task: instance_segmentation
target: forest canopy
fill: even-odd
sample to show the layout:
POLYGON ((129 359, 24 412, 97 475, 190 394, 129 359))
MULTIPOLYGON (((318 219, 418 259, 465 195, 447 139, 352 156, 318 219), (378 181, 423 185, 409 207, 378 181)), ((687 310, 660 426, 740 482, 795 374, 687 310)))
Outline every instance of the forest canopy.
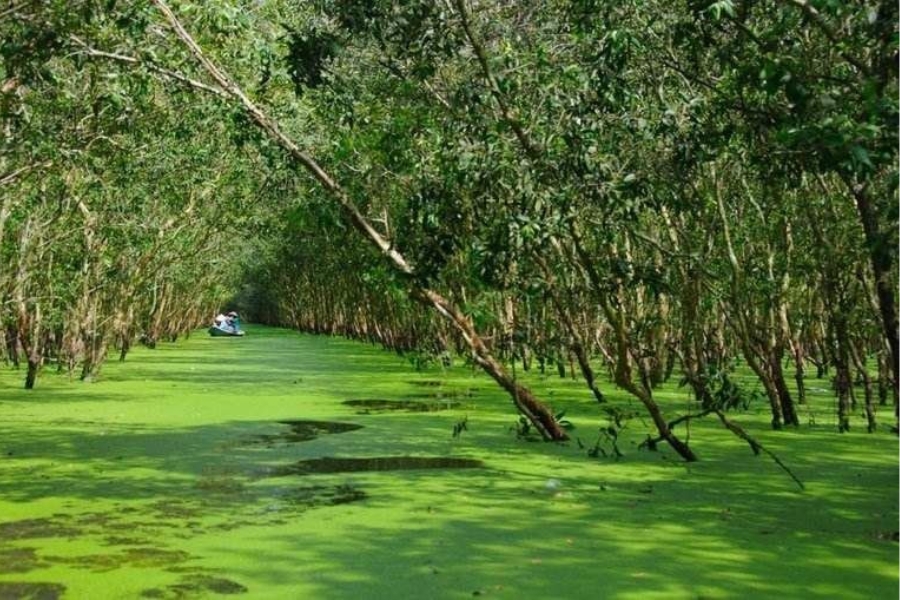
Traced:
POLYGON ((774 428, 796 426, 810 370, 831 377, 842 430, 847 430, 857 393, 872 431, 878 406, 897 406, 898 54, 896 2, 811 0, 546 1, 416 0, 217 1, 9 0, 0 7, 0 331, 4 361, 25 367, 27 388, 49 366, 92 378, 113 350, 123 361, 133 343, 155 344, 201 327, 226 302, 258 322, 369 340, 425 361, 467 359, 503 386, 528 425, 550 440, 567 437, 554 413, 515 377, 515 368, 576 371, 586 384, 586 398, 604 405, 604 389, 619 387, 641 403, 662 441, 688 460, 697 458, 653 397, 658 385, 673 378, 689 390, 698 408, 741 436, 729 416, 747 397, 729 375, 739 361, 759 378, 774 428))

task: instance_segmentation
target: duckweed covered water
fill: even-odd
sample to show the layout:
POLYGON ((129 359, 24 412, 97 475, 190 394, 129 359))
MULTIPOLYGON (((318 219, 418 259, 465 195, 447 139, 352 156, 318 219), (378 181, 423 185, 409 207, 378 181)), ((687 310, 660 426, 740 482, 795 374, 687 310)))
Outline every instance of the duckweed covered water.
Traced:
MULTIPOLYGON (((796 431, 769 432, 765 405, 732 417, 784 460, 807 486, 804 493, 770 460, 758 457, 710 420, 692 424, 691 441, 702 462, 687 466, 665 447, 656 453, 637 450, 650 425, 633 418, 617 440, 625 456, 619 460, 587 457, 606 423, 600 409, 578 382, 529 375, 529 384, 575 425, 569 445, 533 444, 517 438, 510 400, 468 368, 415 372, 404 359, 363 344, 252 327, 244 339, 197 337, 153 350, 137 349, 124 364, 108 363, 98 383, 84 384, 48 373, 31 393, 20 389, 22 374, 0 373, 0 598, 472 598, 892 598, 897 598, 897 439, 885 431, 866 435, 862 419, 850 434, 836 435, 833 403, 824 393, 804 410, 805 426, 796 431), (383 409, 345 403, 347 398, 434 403, 443 410, 383 409), (465 419, 468 427, 454 438, 454 426, 465 419)), ((670 411, 685 409, 687 400, 679 389, 665 388, 657 395, 670 411)), ((624 410, 641 409, 607 385, 608 396, 624 410)))

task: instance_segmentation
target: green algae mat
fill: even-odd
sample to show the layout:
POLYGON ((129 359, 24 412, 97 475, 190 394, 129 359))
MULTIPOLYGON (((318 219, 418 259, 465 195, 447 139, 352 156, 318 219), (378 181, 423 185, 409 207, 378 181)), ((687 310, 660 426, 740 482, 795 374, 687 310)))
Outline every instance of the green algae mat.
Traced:
MULTIPOLYGON (((866 435, 861 419, 851 434, 835 434, 834 407, 824 380, 809 382, 819 393, 804 410, 805 425, 798 431, 770 432, 763 403, 733 417, 779 457, 806 485, 803 491, 770 458, 757 456, 714 422, 694 421, 689 437, 702 462, 686 465, 664 446, 656 452, 637 449, 650 427, 640 416, 631 419, 617 441, 623 456, 617 459, 600 431, 605 415, 578 382, 528 373, 528 382, 574 425, 570 444, 546 444, 518 435, 510 402, 483 376, 466 367, 414 369, 409 360, 360 343, 251 326, 245 338, 210 338, 200 334, 175 344, 136 350, 125 363, 108 363, 98 382, 82 383, 47 372, 30 393, 20 389, 22 375, 7 369, 0 376, 0 598, 473 598, 821 598, 896 599, 898 594, 898 439, 886 431, 866 435), (609 457, 590 451, 601 439, 609 457)), ((673 387, 658 394, 670 412, 687 408, 687 396, 673 387)), ((638 407, 606 385, 618 407, 639 413, 638 407)))

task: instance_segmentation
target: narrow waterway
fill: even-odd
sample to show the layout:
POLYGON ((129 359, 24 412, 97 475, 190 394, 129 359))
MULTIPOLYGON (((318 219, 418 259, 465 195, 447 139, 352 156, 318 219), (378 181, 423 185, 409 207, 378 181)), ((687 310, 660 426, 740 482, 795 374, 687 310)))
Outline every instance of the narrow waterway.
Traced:
POLYGON ((465 365, 416 371, 407 359, 361 343, 252 326, 245 338, 210 338, 200 333, 188 340, 135 351, 125 363, 109 363, 91 385, 48 372, 33 391, 20 390, 20 375, 4 369, 0 378, 0 598, 198 598, 240 595, 250 598, 501 598, 896 597, 897 438, 856 434, 838 436, 820 427, 765 437, 808 483, 804 494, 772 463, 757 458, 712 424, 696 426, 697 449, 707 460, 687 467, 669 453, 636 450, 645 429, 637 418, 621 441, 626 456, 620 460, 589 457, 603 417, 577 381, 534 378, 533 385, 574 423, 573 442, 562 446, 517 437, 510 400, 465 365))

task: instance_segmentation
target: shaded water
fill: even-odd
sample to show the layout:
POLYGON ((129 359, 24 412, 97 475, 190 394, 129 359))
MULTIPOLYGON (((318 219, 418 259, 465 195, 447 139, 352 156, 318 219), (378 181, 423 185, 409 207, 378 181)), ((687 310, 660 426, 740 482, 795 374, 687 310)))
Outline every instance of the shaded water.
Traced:
POLYGON ((0 599, 5 600, 54 600, 61 598, 66 589, 64 585, 56 583, 36 582, 0 582, 0 599))
POLYGON ((433 412, 447 410, 461 406, 461 402, 455 401, 429 402, 410 400, 368 399, 351 399, 343 402, 344 405, 350 406, 358 409, 356 414, 368 414, 372 413, 393 411, 416 412, 433 412))
POLYGON ((290 465, 272 468, 266 471, 266 475, 270 477, 279 477, 293 475, 306 475, 332 473, 387 471, 435 469, 454 469, 483 468, 484 464, 480 460, 464 458, 444 457, 390 456, 386 457, 346 458, 325 457, 313 459, 302 460, 290 465))
MULTIPOLYGON (((432 370, 415 383, 406 360, 361 344, 258 327, 232 345, 201 336, 153 350, 138 348, 126 363, 110 363, 97 383, 85 385, 48 375, 32 394, 19 389, 20 381, 0 369, 0 598, 183 599, 242 595, 253 598, 338 600, 489 597, 498 600, 614 598, 620 600, 774 597, 896 598, 897 438, 854 431, 839 437, 822 427, 772 433, 764 410, 734 415, 748 431, 779 445, 779 453, 809 484, 802 495, 771 461, 757 460, 715 421, 691 423, 703 461, 685 467, 663 446, 657 454, 634 450, 647 433, 637 420, 621 434, 626 461, 588 460, 578 444, 526 444, 516 439, 509 399, 469 368, 432 370), (467 416, 469 425, 463 436, 451 437, 451 427, 467 416), (370 411, 367 417, 347 418, 355 410, 370 411), (347 398, 387 403, 345 403, 347 398)), ((553 378, 528 380, 557 410, 565 410, 584 440, 605 421, 581 383, 553 378)), ((683 391, 669 385, 658 393, 667 410, 677 415, 687 401, 683 391)), ((831 398, 810 397, 810 407, 819 415, 832 414, 831 398)), ((632 405, 611 391, 609 400, 624 410, 632 405)))
POLYGON ((243 441, 247 445, 259 444, 268 445, 298 443, 312 440, 324 434, 338 434, 363 429, 362 425, 351 423, 329 421, 307 420, 283 420, 276 423, 289 426, 288 430, 273 434, 263 434, 257 435, 243 441))
POLYGON ((199 574, 185 576, 177 583, 159 588, 149 588, 142 591, 139 597, 146 598, 175 599, 201 597, 209 593, 223 595, 230 595, 246 593, 248 589, 244 586, 234 581, 225 578, 199 574))

